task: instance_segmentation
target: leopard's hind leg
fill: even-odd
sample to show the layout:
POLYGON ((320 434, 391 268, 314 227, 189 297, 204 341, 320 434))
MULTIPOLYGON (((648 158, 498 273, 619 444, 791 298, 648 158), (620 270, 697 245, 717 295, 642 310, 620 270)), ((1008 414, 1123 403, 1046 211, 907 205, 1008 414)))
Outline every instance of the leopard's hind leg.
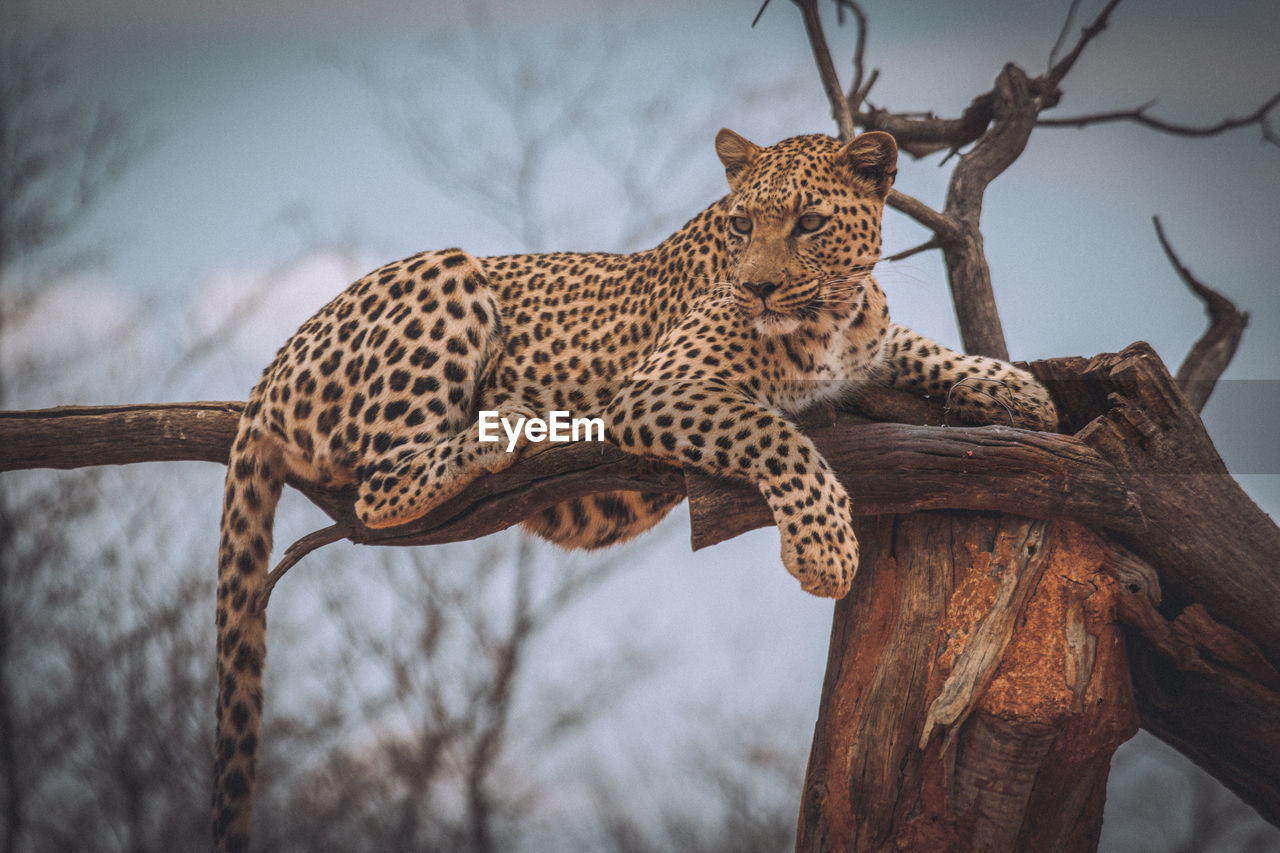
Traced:
MULTIPOLYGON (((416 520, 457 494, 482 475, 501 471, 515 463, 527 441, 522 435, 513 447, 509 447, 505 436, 499 436, 497 441, 481 441, 480 423, 473 423, 466 429, 443 440, 421 440, 416 436, 392 443, 387 450, 361 466, 357 473, 358 480, 356 512, 362 523, 371 528, 385 528, 416 520)), ((498 418, 512 423, 533 416, 532 410, 520 404, 510 403, 495 409, 498 418)))
MULTIPOLYGON (((502 434, 496 441, 482 441, 476 414, 482 395, 498 417, 512 423, 535 414, 529 407, 490 387, 503 346, 503 320, 496 294, 491 289, 477 260, 456 251, 434 260, 422 271, 424 291, 414 301, 420 333, 405 341, 405 328, 393 329, 385 353, 371 352, 370 359, 382 358, 382 368, 367 383, 357 428, 351 432, 361 437, 355 474, 357 489, 356 514, 367 527, 385 528, 415 520, 453 496, 483 474, 501 471, 518 460, 524 436, 512 447, 502 434)), ((413 325, 413 312, 400 320, 413 325)))

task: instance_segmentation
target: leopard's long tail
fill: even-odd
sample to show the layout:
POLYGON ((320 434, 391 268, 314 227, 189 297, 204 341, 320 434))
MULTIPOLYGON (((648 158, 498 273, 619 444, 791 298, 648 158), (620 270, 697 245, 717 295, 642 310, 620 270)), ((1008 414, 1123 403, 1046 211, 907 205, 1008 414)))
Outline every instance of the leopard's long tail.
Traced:
POLYGON ((248 417, 243 419, 229 457, 221 525, 217 602, 217 663, 218 695, 216 711, 215 769, 213 799, 213 844, 215 851, 247 851, 249 842, 256 752, 262 708, 262 682, 266 648, 265 602, 259 600, 265 585, 271 552, 274 517, 285 474, 278 452, 262 439, 248 417))

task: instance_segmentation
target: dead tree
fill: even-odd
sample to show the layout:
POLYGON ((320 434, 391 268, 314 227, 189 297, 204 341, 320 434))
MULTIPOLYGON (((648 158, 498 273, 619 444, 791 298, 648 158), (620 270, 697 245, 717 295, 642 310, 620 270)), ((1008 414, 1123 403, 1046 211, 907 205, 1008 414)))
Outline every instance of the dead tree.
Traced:
MULTIPOLYGON (((868 393, 856 402, 863 416, 813 412, 806 427, 855 500, 865 557, 852 593, 836 607, 826 679, 801 803, 797 845, 802 850, 956 849, 1094 849, 1111 754, 1141 725, 1178 748, 1271 821, 1280 825, 1280 620, 1280 530, 1229 477, 1197 413, 1233 353, 1248 318, 1186 270, 1160 233, 1167 254, 1211 314, 1211 326, 1175 378, 1144 343, 1114 354, 1036 362, 1030 368, 1052 391, 1063 417, 1061 436, 1001 427, 947 429, 941 403, 890 393, 868 393)), ((942 212, 895 192, 889 202, 933 231, 932 239, 907 253, 942 250, 967 350, 1003 356, 1005 349, 983 249, 980 221, 984 189, 1018 157, 1035 127, 1132 119, 1167 132, 1205 133, 1255 123, 1274 142, 1266 120, 1279 95, 1250 116, 1207 128, 1180 128, 1138 111, 1054 120, 1040 117, 1058 102, 1061 82, 1119 1, 1112 0, 1046 73, 1033 78, 1010 64, 958 119, 912 118, 868 105, 874 75, 861 67, 865 17, 851 0, 836 0, 860 22, 854 83, 847 93, 837 80, 814 0, 792 0, 800 9, 842 137, 860 128, 889 130, 910 155, 948 149, 958 156, 942 212)), ((366 530, 352 514, 352 492, 295 484, 335 522, 292 546, 272 575, 272 585, 308 551, 341 538, 376 545, 430 544, 473 538, 510 526, 552 504, 587 493, 624 490, 688 494, 695 549, 772 522, 756 490, 643 460, 598 442, 553 448, 479 482, 417 522, 386 530, 366 530)), ((0 413, 0 470, 194 459, 224 463, 242 403, 195 403, 0 413)))
MULTIPOLYGON (((1129 495, 1113 504, 1116 519, 1085 529, 1023 506, 1016 515, 912 514, 870 519, 863 530, 873 556, 857 580, 873 590, 852 595, 837 607, 825 685, 800 816, 797 850, 960 849, 1095 849, 1111 753, 1142 724, 1186 753, 1275 822, 1280 822, 1280 786, 1274 776, 1276 742, 1258 744, 1258 733, 1280 723, 1280 628, 1269 605, 1249 605, 1247 596, 1280 588, 1276 528, 1231 480, 1197 416, 1239 343, 1248 317, 1197 279, 1179 262, 1156 219, 1160 243, 1183 280, 1206 305, 1212 323, 1173 381, 1150 350, 1035 365, 1066 415, 1065 428, 1116 468, 1129 495), (1230 578, 1190 571, 1185 559, 1213 531, 1228 531, 1245 546, 1230 578), (1120 530, 1121 509, 1138 509, 1139 530, 1120 530), (1132 668, 1120 624, 1129 626, 1132 668)), ((979 230, 984 190, 1020 155, 1035 128, 1129 120, 1169 133, 1202 136, 1256 123, 1269 143, 1280 142, 1267 121, 1280 93, 1249 115, 1199 129, 1160 121, 1144 109, 1063 119, 1041 118, 1061 100, 1060 85, 1090 41, 1104 31, 1119 0, 1110 0, 1065 53, 1076 2, 1043 75, 1032 77, 1010 63, 958 119, 906 116, 870 106, 867 99, 877 74, 863 68, 867 18, 854 0, 834 0, 838 11, 852 13, 858 26, 852 87, 839 85, 815 0, 795 0, 842 138, 862 129, 891 131, 903 150, 918 157, 942 149, 958 155, 941 212, 895 192, 888 203, 934 232, 918 250, 941 249, 966 350, 1008 358, 979 230)), ((1046 466, 1046 484, 1067 482, 1046 466)))
MULTIPOLYGON (((805 849, 867 849, 891 842, 1004 843, 1077 849, 1095 842, 1110 753, 1141 724, 1176 746, 1274 822, 1280 822, 1280 685, 1280 629, 1272 607, 1280 593, 1280 531, 1227 474, 1195 411, 1150 348, 1138 343, 1122 353, 1033 363, 1032 368, 1053 390, 1075 435, 1051 435, 998 426, 968 429, 875 422, 845 413, 808 426, 816 443, 858 499, 865 558, 853 593, 837 606, 829 667, 805 791, 800 838, 805 849)), ((557 446, 479 483, 416 523, 377 532, 359 526, 349 491, 305 491, 335 522, 293 546, 272 575, 276 580, 308 550, 341 538, 378 545, 434 544, 483 536, 573 495, 625 489, 689 494, 695 549, 771 523, 767 506, 750 486, 693 475, 621 453, 605 443, 557 446)), ((0 413, 0 470, 183 459, 225 462, 241 403, 207 403, 0 413)), ((940 424, 941 408, 887 394, 863 404, 877 413, 909 410, 940 424)))

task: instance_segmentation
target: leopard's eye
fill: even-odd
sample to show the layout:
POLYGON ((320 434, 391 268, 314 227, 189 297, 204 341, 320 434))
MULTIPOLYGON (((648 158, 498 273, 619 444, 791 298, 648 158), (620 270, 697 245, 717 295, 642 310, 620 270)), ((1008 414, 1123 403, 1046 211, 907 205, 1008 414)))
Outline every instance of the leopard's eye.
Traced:
POLYGON ((814 213, 808 213, 800 217, 795 226, 794 233, 798 235, 812 233, 818 231, 827 223, 829 217, 814 213))
POLYGON ((731 229, 738 234, 744 236, 750 235, 752 228, 752 222, 748 217, 742 216, 730 216, 729 221, 731 229))

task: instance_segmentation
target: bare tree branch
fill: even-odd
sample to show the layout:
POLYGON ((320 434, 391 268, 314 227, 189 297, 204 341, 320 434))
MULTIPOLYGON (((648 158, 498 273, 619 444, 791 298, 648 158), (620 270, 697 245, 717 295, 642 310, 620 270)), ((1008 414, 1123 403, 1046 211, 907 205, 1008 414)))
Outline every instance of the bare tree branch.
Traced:
MULTIPOLYGON (((1058 85, 1074 66, 1088 44, 1106 29, 1110 16, 1122 0, 1110 0, 1107 4, 1091 22, 1082 31, 1080 39, 1067 55, 1056 62, 1052 61, 1054 53, 1060 48, 1061 38, 1051 53, 1051 67, 1044 78, 1047 88, 1056 90, 1058 85)), ((1069 25, 1076 8, 1073 3, 1064 29, 1069 25)))
POLYGON ((816 0, 793 0, 794 4, 800 8, 806 31, 818 70, 839 131, 840 138, 847 141, 853 139, 857 132, 853 115, 838 78, 823 30, 816 0))
POLYGON ((857 112, 878 77, 878 69, 873 70, 869 76, 865 76, 865 64, 864 60, 868 21, 864 12, 855 0, 836 0, 838 24, 843 24, 843 13, 847 9, 855 16, 856 31, 854 56, 852 62, 854 70, 854 79, 850 86, 846 99, 851 112, 857 112))
MULTIPOLYGON (((1080 439, 998 427, 967 429, 848 423, 810 429, 816 444, 858 496, 857 513, 895 513, 930 508, 998 509, 1036 516, 1067 518, 1098 528, 1123 531, 1141 542, 1132 549, 1161 569, 1162 579, 1184 584, 1219 617, 1245 631, 1269 655, 1280 660, 1280 626, 1246 613, 1259 598, 1245 593, 1242 583, 1278 584, 1271 567, 1280 563, 1280 531, 1238 490, 1195 415, 1184 411, 1165 391, 1173 381, 1149 347, 1135 344, 1121 354, 1035 363, 1032 368, 1057 396, 1068 429, 1087 425, 1080 439), (1229 538, 1214 533, 1203 490, 1231 491, 1217 515, 1229 538), (1149 448, 1132 440, 1165 430, 1171 438, 1149 448), (1194 478, 1197 487, 1169 489, 1166 480, 1173 475, 1194 478), (1232 566, 1230 583, 1217 578, 1216 564, 1232 566), (1204 516, 1206 524, 1193 526, 1188 519, 1204 516), (1238 530, 1248 516, 1247 534, 1238 530), (1180 502, 1195 500, 1194 511, 1180 502)), ((321 489, 302 483, 292 483, 334 519, 355 531, 349 538, 361 544, 420 545, 475 538, 512 525, 547 506, 587 494, 621 490, 684 494, 693 481, 676 469, 624 453, 611 445, 597 442, 560 446, 531 455, 503 473, 478 480, 454 499, 411 524, 383 530, 365 530, 354 516, 354 491, 321 489)), ((238 416, 238 403, 190 404, 186 419, 170 411, 160 418, 154 406, 26 412, 0 413, 0 470, 33 467, 74 467, 124 461, 203 459, 224 462, 238 416), (79 430, 66 428, 69 418, 79 422, 79 430), (52 445, 39 435, 61 437, 52 445)), ((713 513, 716 530, 744 530, 772 522, 747 505, 739 523, 727 509, 713 513)), ((723 483, 716 490, 733 504, 735 489, 723 483)))
POLYGON ((886 201, 889 206, 910 217, 931 230, 939 240, 943 242, 955 239, 958 235, 958 225, 947 215, 934 210, 922 202, 894 188, 889 194, 886 201))
POLYGON ((915 158, 919 159, 942 150, 957 150, 979 139, 992 120, 993 92, 987 92, 975 98, 958 119, 940 118, 929 113, 923 114, 895 113, 885 109, 871 106, 855 115, 855 123, 868 130, 881 130, 889 133, 897 139, 900 149, 915 158))
POLYGON ((321 547, 349 537, 353 531, 340 522, 305 535, 288 547, 280 562, 270 573, 258 597, 255 607, 259 613, 265 613, 273 588, 283 576, 305 556, 321 547))
POLYGON ((0 411, 0 471, 41 467, 67 469, 89 465, 112 465, 151 461, 197 460, 225 463, 244 403, 240 402, 198 402, 190 403, 89 407, 71 406, 42 410, 38 425, 28 419, 30 413, 0 411))
POLYGON ((923 252, 938 248, 942 245, 935 237, 914 247, 902 251, 883 259, 882 262, 891 262, 903 260, 923 252))
POLYGON ((1071 0, 1067 15, 1057 38, 1050 52, 1047 70, 1051 70, 1057 62, 1062 49, 1066 44, 1073 23, 1079 8, 1080 0, 1071 0))
POLYGON ((976 223, 980 216, 983 196, 988 185, 1020 156, 1034 127, 1038 106, 1031 82, 1020 68, 1008 63, 997 78, 992 103, 992 126, 980 139, 972 150, 962 157, 953 174, 949 186, 947 202, 944 211, 958 219, 965 219, 976 223))
POLYGON ((1218 380, 1233 358, 1249 320, 1249 314, 1239 311, 1231 301, 1198 280, 1178 258, 1168 240, 1158 217, 1153 217, 1153 223, 1162 248, 1181 279, 1204 304, 1210 319, 1209 327, 1197 341, 1178 370, 1176 377, 1179 386, 1197 412, 1202 411, 1218 380))
POLYGON ((1151 101, 1135 109, 1095 113, 1073 117, 1040 119, 1037 124, 1044 127, 1070 127, 1081 128, 1096 124, 1124 121, 1130 121, 1168 134, 1196 138, 1212 137, 1232 130, 1253 125, 1261 127, 1263 141, 1280 147, 1280 133, 1270 123, 1270 112, 1280 104, 1280 92, 1277 92, 1250 114, 1233 118, 1227 117, 1213 125, 1195 126, 1176 123, 1150 116, 1147 112, 1156 102, 1151 101))
POLYGON ((952 171, 944 212, 957 226, 958 234, 948 237, 942 235, 944 258, 962 340, 965 351, 1008 360, 1009 355, 995 299, 990 270, 979 225, 986 188, 1020 156, 1034 127, 1041 104, 1024 72, 1013 64, 1007 64, 997 79, 992 109, 992 125, 952 171))
MULTIPOLYGON (((856 20, 855 48, 852 62, 854 78, 847 95, 843 93, 822 26, 816 0, 792 0, 800 8, 813 54, 842 139, 851 139, 856 133, 855 114, 880 75, 878 69, 873 69, 870 74, 866 74, 864 57, 868 25, 865 13, 855 0, 835 0, 838 25, 843 25, 845 11, 851 12, 856 20)), ((754 28, 771 0, 764 0, 751 24, 754 28)))
POLYGON ((767 8, 771 0, 764 0, 751 22, 751 27, 754 28, 761 18, 764 12, 767 8))

